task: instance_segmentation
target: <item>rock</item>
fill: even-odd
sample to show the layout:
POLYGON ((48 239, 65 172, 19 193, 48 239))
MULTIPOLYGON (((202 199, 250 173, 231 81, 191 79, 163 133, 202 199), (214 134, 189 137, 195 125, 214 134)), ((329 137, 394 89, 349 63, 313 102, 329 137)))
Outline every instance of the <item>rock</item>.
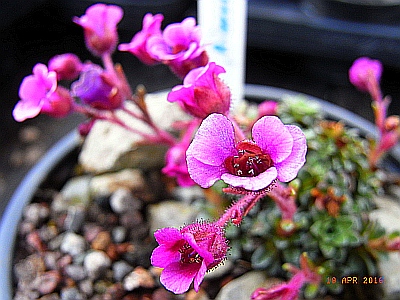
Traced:
POLYGON ((111 261, 109 257, 102 251, 96 250, 89 252, 86 256, 83 263, 85 269, 90 278, 94 278, 95 279, 99 277, 105 270, 111 266, 111 261))
MULTIPOLYGON (((135 168, 139 166, 142 168, 149 168, 163 165, 166 147, 162 145, 139 145, 137 144, 143 141, 142 137, 119 126, 106 121, 96 121, 85 141, 79 157, 79 161, 85 171, 92 172, 97 174, 117 170, 128 167, 135 168)), ((146 95, 145 101, 152 104, 147 106, 155 124, 164 129, 170 128, 172 123, 179 120, 181 121, 189 118, 189 116, 183 112, 177 104, 166 101, 167 93, 162 93, 150 94, 146 95)), ((118 111, 117 114, 127 124, 139 131, 148 134, 152 134, 151 129, 147 125, 140 121, 134 119, 122 111, 118 111)), ((127 107, 132 110, 132 105, 127 107)))
POLYGON ((61 295, 61 300, 84 300, 85 298, 79 291, 76 287, 69 287, 61 290, 60 297, 61 295))
POLYGON ((86 248, 86 242, 83 236, 77 234, 72 232, 67 232, 64 236, 61 244, 60 249, 63 252, 69 254, 74 257, 84 252, 86 248))
POLYGON ((51 270, 57 269, 57 262, 61 257, 61 252, 57 251, 48 251, 43 254, 43 258, 46 268, 46 269, 51 270))
POLYGON ((224 286, 217 295, 216 300, 222 300, 243 299, 249 299, 254 290, 262 286, 266 279, 265 273, 261 271, 251 271, 231 281, 224 286))
POLYGON ((78 283, 79 289, 83 294, 87 296, 91 296, 92 295, 94 290, 93 281, 90 279, 86 279, 78 283))
POLYGON ((152 288, 155 286, 155 282, 150 272, 142 267, 137 267, 123 279, 123 286, 125 290, 130 291, 140 287, 145 288, 152 288))
POLYGON ((59 300, 61 299, 58 293, 54 293, 46 295, 45 295, 38 299, 41 300, 59 300))
POLYGON ((121 282, 125 276, 133 270, 133 267, 126 262, 121 260, 114 263, 112 267, 113 271, 113 277, 116 282, 121 282))
POLYGON ((204 192, 204 191, 200 186, 196 185, 189 187, 182 187, 178 186, 173 189, 172 195, 177 199, 189 205, 192 202, 199 199, 203 199, 205 197, 204 192))
POLYGON ((14 267, 14 273, 19 282, 19 284, 28 285, 38 276, 45 271, 46 267, 43 258, 40 254, 33 254, 18 262, 14 267))
POLYGON ((71 231, 78 232, 81 228, 85 220, 86 213, 84 208, 79 206, 72 206, 68 208, 68 210, 67 215, 64 222, 64 229, 68 231, 71 231))
POLYGON ((190 289, 185 295, 185 300, 209 300, 209 298, 206 292, 202 289, 200 289, 197 293, 194 289, 190 289))
POLYGON ((123 188, 128 190, 133 191, 143 190, 145 186, 145 181, 143 177, 142 172, 138 169, 125 169, 120 171, 96 176, 91 180, 90 185, 90 192, 93 197, 107 196, 112 194, 119 189, 123 188))
POLYGON ((195 220, 198 213, 199 213, 198 209, 194 209, 193 207, 180 202, 174 201, 164 201, 157 204, 150 205, 148 211, 150 228, 151 232, 164 227, 174 227, 178 228, 185 224, 191 223, 195 220))
POLYGON ((79 176, 71 178, 63 187, 60 192, 60 194, 55 197, 51 205, 51 209, 58 213, 67 212, 70 207, 75 206, 86 208, 90 201, 89 185, 92 177, 88 175, 84 176, 79 176))
POLYGON ((23 212, 23 216, 25 219, 25 221, 31 222, 36 227, 37 227, 39 223, 45 220, 49 215, 50 214, 49 207, 45 205, 38 203, 30 203, 30 204, 26 206, 23 212))
POLYGON ((60 273, 59 272, 55 270, 45 272, 38 277, 38 283, 37 288, 39 292, 43 295, 53 293, 61 281, 62 277, 60 273))
POLYGON ((210 271, 206 273, 205 278, 210 279, 215 278, 219 278, 231 271, 233 267, 233 262, 230 260, 225 260, 222 264, 216 267, 210 271))
POLYGON ((94 239, 91 244, 91 248, 95 250, 100 250, 105 251, 110 244, 111 242, 111 236, 109 232, 107 231, 100 231, 94 239))
POLYGON ((141 204, 142 204, 139 199, 135 198, 129 190, 124 188, 119 188, 111 195, 110 200, 110 205, 112 210, 116 213, 121 214, 126 212, 130 210, 136 210, 141 208, 141 204))
POLYGON ((80 281, 86 278, 87 276, 86 272, 83 266, 76 264, 70 264, 65 267, 64 270, 67 275, 75 281, 80 281))
POLYGON ((121 226, 118 226, 113 228, 111 233, 112 241, 115 243, 121 243, 125 241, 127 234, 127 230, 125 227, 121 226))
MULTIPOLYGON (((400 205, 397 199, 386 197, 380 197, 374 200, 378 208, 369 214, 371 220, 376 221, 384 227, 387 233, 390 233, 397 230, 400 230, 400 205)), ((389 253, 387 259, 383 258, 378 261, 378 267, 380 275, 384 277, 384 282, 382 286, 385 294, 389 296, 396 293, 400 293, 400 264, 399 253, 389 253)))

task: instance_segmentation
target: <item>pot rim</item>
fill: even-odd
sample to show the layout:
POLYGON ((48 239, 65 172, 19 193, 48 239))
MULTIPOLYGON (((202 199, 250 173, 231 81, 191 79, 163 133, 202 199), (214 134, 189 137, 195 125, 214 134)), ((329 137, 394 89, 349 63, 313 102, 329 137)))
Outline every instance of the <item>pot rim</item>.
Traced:
MULTIPOLYGON (((31 199, 37 188, 45 179, 47 175, 59 162, 64 157, 78 145, 80 138, 77 130, 74 130, 65 136, 49 149, 39 162, 33 166, 20 183, 10 199, 4 211, 2 219, 0 221, 0 244, 3 248, 0 252, 0 299, 8 300, 12 298, 12 265, 15 236, 22 213, 25 206, 31 199)), ((310 100, 320 104, 320 108, 327 116, 343 120, 347 125, 358 128, 362 134, 378 137, 378 132, 375 126, 370 122, 348 110, 331 103, 310 95, 281 88, 260 85, 246 84, 245 89, 245 93, 246 97, 257 98, 267 98, 273 100, 281 99, 283 95, 294 96, 304 95, 310 100)), ((391 150, 391 155, 398 161, 400 161, 400 145, 391 150)))

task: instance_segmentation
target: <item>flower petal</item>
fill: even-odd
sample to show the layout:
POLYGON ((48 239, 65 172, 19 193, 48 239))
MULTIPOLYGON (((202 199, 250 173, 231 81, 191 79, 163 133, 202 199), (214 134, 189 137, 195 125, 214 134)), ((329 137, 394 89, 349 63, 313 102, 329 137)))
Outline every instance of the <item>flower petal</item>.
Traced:
POLYGON ((225 159, 231 155, 233 155, 235 143, 234 138, 234 129, 232 124, 228 119, 228 118, 221 114, 211 114, 202 122, 194 138, 187 151, 187 156, 192 157, 201 162, 207 165, 214 166, 222 166, 225 159))
POLYGON ((36 117, 41 112, 41 108, 43 104, 43 100, 37 105, 34 103, 28 101, 24 101, 20 100, 21 101, 18 101, 13 110, 13 118, 18 122, 22 122, 26 120, 27 119, 36 117))
POLYGON ((257 144, 260 147, 269 154, 274 163, 275 164, 279 163, 285 159, 289 156, 292 150, 293 146, 293 140, 292 136, 285 126, 279 118, 274 116, 264 116, 257 121, 254 125, 252 131, 252 135, 253 139, 257 144))
POLYGON ((276 167, 271 167, 264 172, 259 174, 258 176, 252 177, 242 177, 226 173, 221 176, 221 179, 226 183, 234 187, 240 187, 250 191, 257 191, 263 189, 267 187, 271 184, 273 180, 277 178, 278 173, 276 167))
POLYGON ((162 272, 160 278, 161 283, 169 290, 176 294, 180 294, 184 293, 189 289, 191 284, 193 280, 197 274, 201 265, 196 263, 190 264, 183 264, 179 262, 175 262, 168 265, 162 272))
POLYGON ((203 188, 207 188, 213 185, 217 180, 221 179, 221 175, 226 172, 222 167, 218 166, 211 166, 203 163, 196 159, 192 156, 187 155, 187 167, 191 178, 198 184, 203 188))
POLYGON ((176 228, 171 227, 167 227, 165 228, 161 228, 154 232, 154 236, 156 240, 159 244, 173 244, 178 240, 182 239, 182 235, 178 229, 176 228))
POLYGON ((304 134, 299 127, 292 125, 286 125, 286 127, 291 134, 293 138, 293 146, 291 154, 287 158, 281 162, 275 165, 278 171, 278 179, 283 182, 287 182, 292 180, 296 177, 299 170, 304 164, 306 160, 307 142, 304 134))
POLYGON ((203 280, 207 271, 207 267, 204 261, 203 261, 199 270, 194 279, 194 289, 197 293, 199 291, 199 287, 203 280))
POLYGON ((171 263, 180 261, 180 254, 178 250, 179 249, 174 249, 165 245, 163 245, 154 249, 151 256, 151 264, 156 267, 164 268, 166 267, 171 263))

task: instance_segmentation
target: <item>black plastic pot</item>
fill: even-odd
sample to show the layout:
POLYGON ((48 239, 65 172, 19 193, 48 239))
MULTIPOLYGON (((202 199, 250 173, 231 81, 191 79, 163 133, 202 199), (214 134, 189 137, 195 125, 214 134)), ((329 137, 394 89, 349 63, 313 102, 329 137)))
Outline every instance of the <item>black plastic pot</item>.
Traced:
POLYGON ((400 20, 400 1, 377 1, 365 0, 361 1, 353 0, 304 0, 303 4, 310 9, 322 16, 357 22, 383 24, 399 24, 400 20))
MULTIPOLYGON (((29 203, 38 187, 42 184, 54 168, 59 164, 79 145, 79 137, 77 132, 73 131, 67 135, 51 148, 41 160, 30 171, 25 177, 11 198, 0 222, 0 244, 2 248, 0 252, 0 299, 5 300, 12 299, 13 292, 12 275, 14 246, 18 225, 22 215, 24 207, 29 203)), ((350 126, 359 128, 361 134, 376 136, 377 132, 373 124, 353 113, 336 105, 330 103, 311 96, 306 96, 310 100, 319 103, 326 116, 338 120, 342 120, 350 126)), ((283 95, 296 96, 300 93, 278 88, 254 85, 245 85, 246 98, 259 101, 267 99, 281 99, 283 95)), ((397 146, 391 153, 390 161, 386 164, 396 172, 400 172, 400 146, 397 146)))

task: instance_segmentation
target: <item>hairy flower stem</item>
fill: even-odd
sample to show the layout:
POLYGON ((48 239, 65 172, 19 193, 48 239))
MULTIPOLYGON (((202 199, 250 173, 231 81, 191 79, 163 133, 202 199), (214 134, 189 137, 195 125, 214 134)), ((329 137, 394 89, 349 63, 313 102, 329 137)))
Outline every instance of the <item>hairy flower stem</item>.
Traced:
MULTIPOLYGON (((114 78, 115 80, 124 92, 126 98, 133 99, 133 103, 139 108, 142 113, 142 115, 137 114, 123 106, 121 109, 135 119, 139 119, 148 125, 156 133, 157 137, 156 142, 161 142, 170 146, 176 145, 176 139, 172 135, 158 127, 153 121, 151 117, 148 112, 147 108, 143 101, 143 106, 140 101, 134 101, 137 100, 130 90, 129 85, 123 72, 121 67, 118 74, 117 74, 110 54, 106 54, 102 56, 102 61, 105 68, 114 78)), ((131 131, 128 126, 122 126, 131 131)), ((121 125, 121 123, 119 122, 115 124, 121 125)), ((146 139, 150 138, 148 135, 146 139)))
POLYGON ((98 120, 105 120, 117 125, 133 133, 141 136, 146 142, 155 144, 160 143, 165 144, 170 146, 175 145, 175 141, 172 136, 167 133, 163 134, 158 134, 162 131, 156 132, 156 135, 147 134, 132 127, 128 125, 116 115, 114 111, 100 111, 87 106, 84 106, 74 103, 74 111, 80 113, 89 117, 90 118, 98 120))
POLYGON ((177 142, 175 138, 168 132, 160 128, 154 123, 152 119, 148 113, 145 113, 141 110, 144 114, 145 115, 140 115, 126 107, 127 106, 123 106, 122 109, 123 111, 133 118, 136 119, 140 120, 146 124, 153 130, 163 143, 164 143, 170 146, 174 146, 177 142))
POLYGON ((293 220, 293 217, 297 211, 297 207, 295 201, 295 191, 290 187, 285 186, 281 183, 277 182, 274 189, 269 190, 268 195, 278 206, 281 211, 283 220, 293 220))
POLYGON ((225 212, 216 222, 217 225, 224 227, 231 221, 234 225, 239 225, 244 217, 245 217, 254 206, 260 198, 261 199, 265 194, 247 194, 234 203, 228 208, 225 212))

